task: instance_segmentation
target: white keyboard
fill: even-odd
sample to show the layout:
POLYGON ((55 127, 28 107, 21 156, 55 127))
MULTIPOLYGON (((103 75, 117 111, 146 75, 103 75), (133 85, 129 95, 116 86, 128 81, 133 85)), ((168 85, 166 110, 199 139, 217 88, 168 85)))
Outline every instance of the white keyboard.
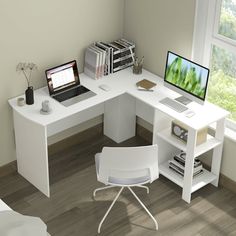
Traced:
POLYGON ((160 101, 159 102, 167 106, 180 113, 186 111, 188 108, 180 103, 174 100, 167 97, 165 98, 160 101))

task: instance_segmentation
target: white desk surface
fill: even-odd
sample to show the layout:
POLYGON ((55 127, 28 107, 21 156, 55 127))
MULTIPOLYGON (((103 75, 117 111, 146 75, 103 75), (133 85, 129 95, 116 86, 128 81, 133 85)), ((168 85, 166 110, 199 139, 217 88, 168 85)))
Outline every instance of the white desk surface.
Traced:
POLYGON ((96 96, 90 98, 67 107, 64 106, 49 96, 48 88, 44 87, 34 91, 34 98, 35 102, 33 105, 17 106, 17 97, 9 100, 9 103, 13 109, 28 119, 45 126, 89 108, 125 93, 127 93, 155 108, 176 119, 197 130, 202 128, 228 115, 227 111, 207 102, 203 106, 193 102, 187 106, 196 113, 193 117, 189 118, 185 116, 185 112, 179 113, 166 106, 159 103, 158 101, 166 97, 174 98, 180 95, 163 86, 163 79, 145 70, 144 69, 142 75, 134 75, 131 68, 128 68, 119 72, 106 76, 101 79, 95 80, 90 78, 84 74, 80 74, 80 78, 81 84, 85 86, 97 94, 96 96), (158 84, 153 92, 137 90, 136 83, 143 79, 148 79, 158 84), (52 109, 52 113, 48 115, 44 115, 40 114, 41 104, 43 100, 49 100, 52 109), (102 84, 106 84, 111 88, 110 91, 105 91, 97 87, 102 84))

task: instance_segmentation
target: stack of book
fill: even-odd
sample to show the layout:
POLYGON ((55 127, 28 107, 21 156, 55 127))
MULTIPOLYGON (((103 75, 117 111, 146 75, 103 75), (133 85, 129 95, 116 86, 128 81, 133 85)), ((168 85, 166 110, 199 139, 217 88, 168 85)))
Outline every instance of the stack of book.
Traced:
POLYGON ((120 39, 110 43, 96 42, 87 48, 85 54, 84 73, 90 77, 94 79, 98 79, 102 77, 118 71, 128 67, 129 66, 133 65, 134 61, 135 49, 135 44, 124 39, 120 39))
MULTIPOLYGON (((169 161, 169 168, 176 172, 177 173, 182 176, 184 176, 185 162, 186 153, 184 152, 182 152, 176 155, 170 160, 169 161)), ((195 158, 194 162, 194 166, 193 177, 195 177, 203 173, 203 167, 201 161, 199 159, 195 158)))

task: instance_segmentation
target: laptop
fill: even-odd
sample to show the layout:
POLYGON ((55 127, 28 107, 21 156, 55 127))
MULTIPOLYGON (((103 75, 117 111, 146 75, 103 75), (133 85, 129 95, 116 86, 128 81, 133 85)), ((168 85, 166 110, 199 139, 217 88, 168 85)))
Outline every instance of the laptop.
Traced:
POLYGON ((76 60, 74 60, 64 64, 54 67, 45 71, 47 83, 49 91, 50 96, 55 99, 66 107, 94 96, 96 95, 96 94, 87 88, 80 84, 79 74, 77 66, 76 60))

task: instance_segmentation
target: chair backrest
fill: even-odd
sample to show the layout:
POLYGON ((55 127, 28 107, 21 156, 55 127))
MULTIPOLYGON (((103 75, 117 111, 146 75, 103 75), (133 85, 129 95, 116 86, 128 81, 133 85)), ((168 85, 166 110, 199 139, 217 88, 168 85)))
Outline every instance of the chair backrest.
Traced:
POLYGON ((120 184, 124 183, 128 185, 135 185, 154 181, 156 179, 159 177, 158 160, 158 149, 157 145, 153 145, 149 146, 127 147, 104 147, 102 151, 99 166, 99 178, 98 180, 106 184, 112 183, 115 184, 120 184))

